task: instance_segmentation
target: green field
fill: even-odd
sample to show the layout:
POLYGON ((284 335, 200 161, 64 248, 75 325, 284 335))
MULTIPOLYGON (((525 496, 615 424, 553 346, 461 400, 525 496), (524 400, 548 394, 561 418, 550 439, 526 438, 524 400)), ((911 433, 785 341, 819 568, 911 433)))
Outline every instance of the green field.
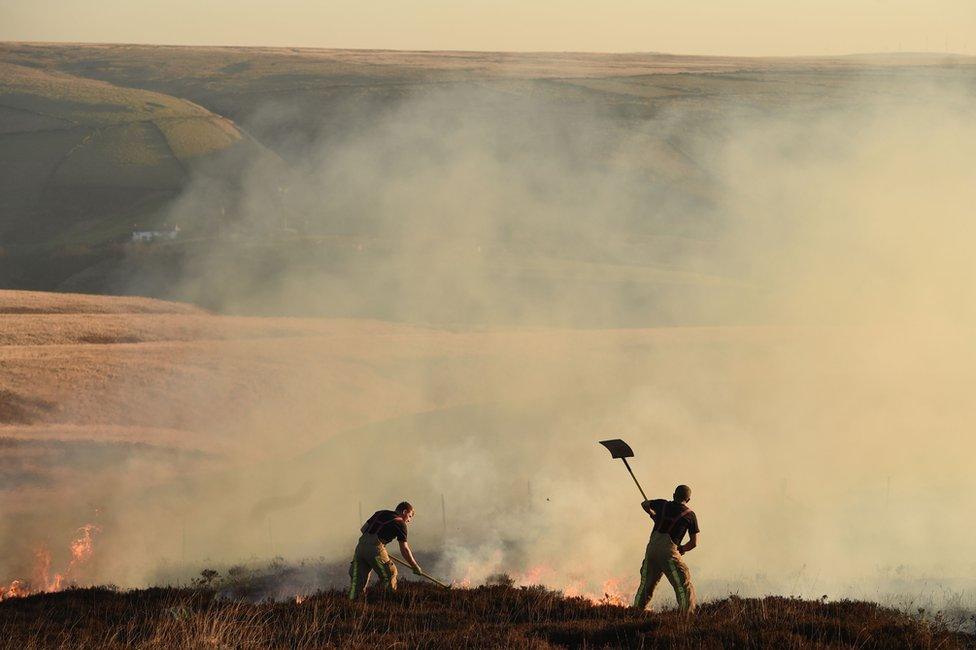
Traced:
POLYGON ((155 92, 122 87, 49 69, 12 63, 6 55, 0 63, 0 184, 4 197, 0 219, 0 239, 8 255, 15 255, 21 246, 32 255, 41 250, 74 245, 101 247, 128 235, 136 224, 145 229, 152 227, 166 202, 157 200, 161 193, 173 198, 188 181, 192 167, 199 159, 236 149, 246 138, 229 121, 185 100, 155 92))

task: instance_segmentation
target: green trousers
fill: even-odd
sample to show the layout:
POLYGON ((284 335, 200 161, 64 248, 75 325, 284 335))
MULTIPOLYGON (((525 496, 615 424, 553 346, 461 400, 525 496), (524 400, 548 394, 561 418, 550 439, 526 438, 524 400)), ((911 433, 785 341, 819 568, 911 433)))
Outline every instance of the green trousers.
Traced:
POLYGON ((641 581, 634 600, 634 607, 642 610, 646 608, 662 575, 666 576, 674 589, 679 608, 686 613, 693 613, 696 607, 696 596, 689 569, 682 559, 677 547, 669 535, 658 532, 652 532, 641 568, 641 581))
POLYGON ((397 585, 397 570, 395 564, 390 558, 385 547, 376 535, 368 534, 363 534, 356 547, 353 558, 350 564, 349 573, 351 582, 348 594, 350 601, 358 598, 364 593, 372 571, 376 572, 380 580, 380 584, 384 590, 395 590, 397 585))

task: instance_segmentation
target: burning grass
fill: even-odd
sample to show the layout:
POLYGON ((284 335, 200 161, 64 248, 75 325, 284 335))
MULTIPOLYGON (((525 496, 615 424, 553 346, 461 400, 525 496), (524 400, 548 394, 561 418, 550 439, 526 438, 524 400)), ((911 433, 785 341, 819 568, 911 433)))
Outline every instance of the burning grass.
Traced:
POLYGON ((0 648, 221 647, 225 648, 400 647, 513 647, 517 648, 600 647, 694 648, 751 647, 976 648, 976 637, 948 630, 938 619, 926 621, 871 603, 808 601, 778 597, 759 599, 730 598, 704 604, 690 621, 674 610, 651 614, 570 597, 539 587, 484 586, 472 589, 443 590, 426 584, 407 583, 394 595, 370 594, 368 603, 350 603, 341 591, 328 591, 280 602, 253 602, 226 598, 209 588, 156 588, 126 592, 102 588, 78 589, 6 600, 0 606, 0 626, 5 632, 0 648))
POLYGON ((65 569, 61 572, 52 573, 52 558, 50 550, 45 546, 38 546, 34 551, 34 564, 32 580, 18 579, 14 580, 7 586, 0 584, 0 601, 16 598, 21 598, 40 593, 60 592, 74 580, 79 569, 89 562, 93 554, 95 537, 102 531, 97 524, 87 524, 78 529, 76 537, 70 543, 70 559, 65 569))
POLYGON ((140 297, 110 297, 79 294, 0 290, 0 313, 5 315, 14 314, 200 314, 205 313, 198 308, 185 304, 140 297))

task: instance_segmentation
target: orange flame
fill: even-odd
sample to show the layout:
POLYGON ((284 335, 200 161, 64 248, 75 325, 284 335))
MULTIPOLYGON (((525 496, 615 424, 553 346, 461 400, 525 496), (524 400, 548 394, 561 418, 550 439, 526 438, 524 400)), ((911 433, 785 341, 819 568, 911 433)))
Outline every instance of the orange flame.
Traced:
POLYGON ((565 585, 561 590, 564 596, 572 598, 573 597, 584 597, 584 586, 582 581, 577 580, 565 585))
POLYGON ((629 604, 628 592, 632 591, 631 587, 636 588, 632 581, 621 578, 611 578, 603 582, 602 587, 599 592, 595 592, 595 586, 591 582, 589 588, 585 580, 578 578, 567 579, 554 569, 543 565, 532 567, 523 573, 513 576, 519 586, 542 585, 561 591, 566 597, 579 597, 587 600, 594 604, 606 604, 620 606, 625 606, 629 604))
POLYGON ((94 543, 95 535, 101 531, 100 527, 94 524, 87 524, 77 530, 78 536, 70 542, 71 560, 63 573, 56 573, 51 578, 51 555, 47 548, 42 546, 37 548, 34 552, 35 560, 31 582, 19 579, 13 580, 7 588, 0 590, 0 600, 17 597, 24 597, 35 593, 61 591, 66 583, 67 579, 75 573, 80 566, 86 564, 94 554, 94 543))
POLYGON ((625 597, 624 597, 620 579, 611 578, 604 582, 603 589, 603 598, 598 601, 602 604, 625 606, 629 603, 625 597))
MULTIPOLYGON (((538 585, 562 592, 564 596, 582 598, 593 604, 600 605, 626 606, 630 604, 630 595, 636 591, 636 579, 620 578, 611 578, 602 582, 602 587, 598 587, 601 583, 587 580, 578 575, 567 576, 564 572, 547 565, 535 565, 521 572, 511 572, 507 573, 515 585, 522 587, 538 585)), ((479 573, 474 567, 468 567, 465 577, 454 581, 452 585, 458 588, 471 588, 474 583, 472 575, 479 573)))
POLYGON ((87 562, 91 557, 94 551, 94 535, 102 531, 96 524, 87 524, 78 530, 81 536, 71 542, 72 565, 87 562))
POLYGON ((30 594, 30 584, 20 580, 14 580, 0 595, 0 601, 9 598, 23 597, 30 594))

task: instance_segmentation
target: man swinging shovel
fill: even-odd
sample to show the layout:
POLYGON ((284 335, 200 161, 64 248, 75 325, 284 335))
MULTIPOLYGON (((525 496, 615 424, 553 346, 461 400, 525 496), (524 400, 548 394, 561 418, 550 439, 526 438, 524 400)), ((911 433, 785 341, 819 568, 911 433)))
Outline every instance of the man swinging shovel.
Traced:
POLYGON ((696 597, 689 570, 682 558, 683 554, 696 547, 699 530, 696 514, 686 506, 691 497, 691 489, 686 485, 680 485, 675 488, 672 500, 660 499, 648 500, 626 459, 634 456, 632 449, 622 439, 599 441, 609 450, 613 458, 619 458, 623 461, 644 499, 641 506, 650 516, 654 523, 641 568, 641 581, 635 597, 633 607, 642 610, 646 608, 662 575, 666 576, 674 589, 679 608, 689 614, 694 612, 696 605, 696 597), (681 543, 685 533, 689 533, 689 543, 681 543))

